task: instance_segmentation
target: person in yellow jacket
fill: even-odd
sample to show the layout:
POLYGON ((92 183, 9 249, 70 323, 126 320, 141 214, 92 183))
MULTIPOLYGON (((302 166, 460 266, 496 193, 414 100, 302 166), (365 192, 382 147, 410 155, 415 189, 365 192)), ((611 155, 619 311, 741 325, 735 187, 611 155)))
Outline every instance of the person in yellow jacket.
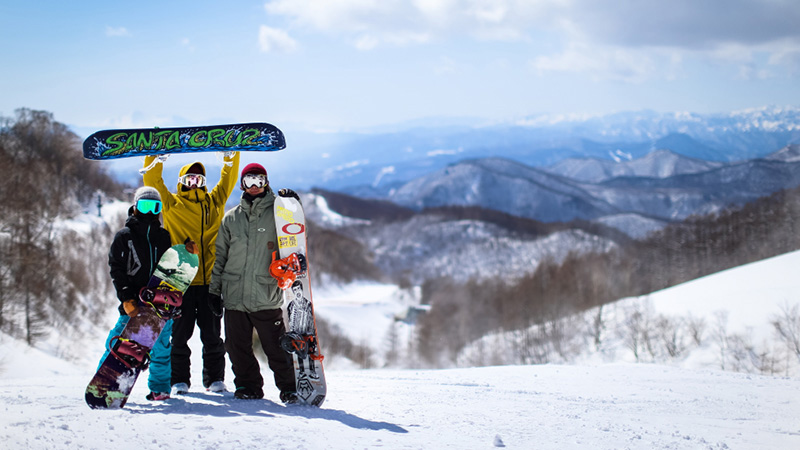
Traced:
POLYGON ((190 359, 191 351, 188 345, 196 323, 200 330, 203 360, 202 382, 208 391, 221 392, 227 390, 224 383, 225 363, 225 348, 221 333, 221 319, 212 313, 208 300, 208 291, 215 260, 215 242, 228 198, 236 187, 240 156, 237 151, 225 154, 220 180, 209 193, 205 180, 206 172, 203 164, 198 161, 181 167, 176 194, 171 193, 162 179, 163 165, 152 156, 145 157, 144 167, 149 169, 144 174, 144 185, 153 187, 159 191, 163 205, 164 228, 170 232, 173 245, 182 243, 188 238, 196 242, 199 248, 200 268, 192 284, 183 297, 182 315, 174 321, 172 334, 171 373, 172 394, 186 394, 191 386, 190 373, 190 359))

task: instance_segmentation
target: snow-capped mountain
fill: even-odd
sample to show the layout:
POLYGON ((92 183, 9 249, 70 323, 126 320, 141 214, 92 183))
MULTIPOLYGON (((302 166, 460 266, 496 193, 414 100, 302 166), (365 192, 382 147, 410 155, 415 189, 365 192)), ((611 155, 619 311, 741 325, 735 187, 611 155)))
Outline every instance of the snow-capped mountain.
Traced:
POLYGON ((791 162, 796 162, 800 161, 800 145, 789 145, 776 152, 765 157, 766 160, 774 161, 791 162))
POLYGON ((597 160, 573 160, 559 166, 562 172, 578 173, 585 178, 603 178, 613 174, 634 174, 592 182, 554 174, 509 160, 497 158, 464 161, 411 181, 396 189, 388 198, 395 203, 415 209, 453 205, 482 207, 547 222, 569 221, 575 219, 594 220, 622 214, 635 214, 651 220, 664 221, 681 220, 693 214, 709 214, 768 195, 779 190, 800 185, 800 161, 794 162, 791 150, 781 150, 771 158, 727 164, 686 159, 665 151, 633 161, 599 165, 597 160), (662 166, 658 161, 669 161, 662 166))
POLYGON ((704 172, 725 164, 717 161, 708 161, 687 157, 666 149, 660 149, 637 159, 627 159, 569 158, 543 169, 549 172, 579 181, 596 183, 617 177, 640 177, 665 178, 677 175, 704 172))
POLYGON ((418 210, 426 208, 446 206, 478 206, 546 222, 567 221, 578 218, 590 219, 620 212, 612 205, 591 195, 578 183, 572 180, 545 172, 507 159, 489 158, 477 160, 467 160, 411 181, 394 191, 388 198, 395 203, 418 210))

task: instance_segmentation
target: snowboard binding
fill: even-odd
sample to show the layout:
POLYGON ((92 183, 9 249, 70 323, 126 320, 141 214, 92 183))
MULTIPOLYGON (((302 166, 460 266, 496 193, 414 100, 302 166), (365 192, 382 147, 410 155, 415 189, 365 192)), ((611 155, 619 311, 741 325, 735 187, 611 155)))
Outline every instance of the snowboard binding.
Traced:
POLYGON ((143 287, 139 293, 140 300, 153 308, 159 317, 173 318, 179 313, 182 302, 182 293, 179 291, 163 290, 155 288, 143 287))
POLYGON ((127 367, 134 370, 136 369, 145 370, 149 367, 150 360, 149 349, 132 340, 123 338, 119 336, 113 336, 109 343, 109 352, 119 360, 127 367))
POLYGON ((311 341, 313 340, 313 336, 303 336, 295 332, 289 332, 280 337, 280 346, 288 353, 292 353, 297 354, 298 358, 305 359, 311 350, 311 341))
POLYGON ((299 253, 293 253, 286 257, 281 259, 277 259, 277 252, 273 252, 273 260, 269 268, 270 275, 278 281, 278 285, 280 289, 285 290, 289 289, 298 277, 305 276, 307 269, 307 264, 305 256, 299 253))

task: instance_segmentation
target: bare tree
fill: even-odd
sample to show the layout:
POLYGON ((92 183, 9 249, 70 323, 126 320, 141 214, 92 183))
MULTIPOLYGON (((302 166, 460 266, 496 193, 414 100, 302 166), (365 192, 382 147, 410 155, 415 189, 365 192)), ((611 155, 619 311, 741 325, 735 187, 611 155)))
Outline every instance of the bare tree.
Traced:
POLYGON ((778 337, 786 346, 789 352, 795 355, 800 363, 800 305, 789 306, 788 303, 781 307, 781 313, 772 320, 772 324, 778 337))
POLYGON ((398 364, 400 357, 400 341, 397 321, 393 321, 388 328, 385 340, 385 344, 386 348, 385 357, 386 366, 395 366, 398 364))
POLYGON ((719 349, 719 360, 721 370, 726 370, 726 366, 729 347, 729 338, 727 330, 728 318, 728 311, 718 311, 714 313, 715 320, 713 325, 712 334, 713 338, 719 349))
POLYGON ((605 328, 605 325, 603 319, 603 305, 596 308, 596 313, 593 318, 591 322, 591 335, 594 345, 595 350, 599 350, 602 342, 602 334, 605 328))

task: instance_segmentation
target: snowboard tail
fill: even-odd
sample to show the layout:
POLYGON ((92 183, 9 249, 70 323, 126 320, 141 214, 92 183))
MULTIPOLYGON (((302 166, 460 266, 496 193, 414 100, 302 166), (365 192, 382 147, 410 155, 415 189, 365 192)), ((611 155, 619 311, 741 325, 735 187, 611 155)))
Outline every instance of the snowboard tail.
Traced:
POLYGON ((277 151, 285 148, 285 136, 276 126, 266 123, 243 123, 224 125, 188 127, 161 128, 119 129, 98 131, 87 138, 83 144, 84 158, 92 160, 103 160, 139 156, 184 153, 227 151, 277 151))

